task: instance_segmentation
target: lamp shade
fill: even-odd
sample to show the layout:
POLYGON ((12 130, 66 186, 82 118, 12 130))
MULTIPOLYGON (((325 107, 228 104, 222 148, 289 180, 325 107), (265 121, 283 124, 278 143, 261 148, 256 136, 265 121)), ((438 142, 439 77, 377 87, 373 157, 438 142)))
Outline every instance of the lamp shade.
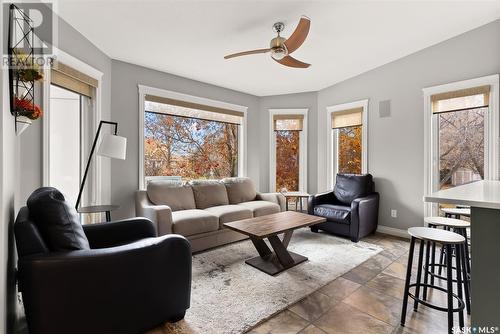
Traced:
POLYGON ((98 155, 112 158, 117 159, 125 160, 126 154, 127 138, 115 135, 108 134, 104 135, 100 145, 97 153, 98 155))

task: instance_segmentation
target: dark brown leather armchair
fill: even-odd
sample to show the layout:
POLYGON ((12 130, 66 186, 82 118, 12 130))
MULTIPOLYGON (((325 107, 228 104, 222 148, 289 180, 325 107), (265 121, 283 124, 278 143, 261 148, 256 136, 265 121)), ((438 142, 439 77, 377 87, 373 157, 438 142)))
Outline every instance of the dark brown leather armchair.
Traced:
POLYGON ((322 230, 339 235, 348 237, 355 243, 365 236, 376 231, 378 222, 379 194, 374 191, 374 184, 372 175, 368 174, 363 175, 351 174, 337 174, 336 183, 332 191, 310 196, 308 202, 308 213, 314 215, 326 218, 327 222, 311 226, 311 231, 316 232, 322 230))
POLYGON ((191 271, 191 255, 190 244, 184 237, 177 235, 158 237, 151 221, 145 218, 133 218, 120 221, 82 226, 77 220, 78 216, 73 206, 66 203, 62 194, 53 188, 41 188, 29 197, 28 206, 21 209, 15 222, 14 229, 18 253, 18 281, 23 300, 29 332, 33 334, 86 333, 140 333, 169 321, 181 320, 190 305, 191 271))

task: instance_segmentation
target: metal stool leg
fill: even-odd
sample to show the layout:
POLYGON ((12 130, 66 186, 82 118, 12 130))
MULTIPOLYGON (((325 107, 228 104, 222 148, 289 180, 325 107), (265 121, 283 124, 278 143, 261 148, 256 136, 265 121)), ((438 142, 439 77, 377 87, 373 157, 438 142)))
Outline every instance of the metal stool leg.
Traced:
POLYGON ((425 266, 424 279, 423 296, 423 300, 426 301, 427 299, 427 290, 428 292, 427 286, 429 275, 430 252, 431 241, 427 241, 426 244, 425 266))
POLYGON ((464 248, 469 246, 466 245, 468 244, 463 244, 465 245, 460 246, 459 251, 461 256, 462 262, 462 271, 463 281, 465 293, 465 301, 467 313, 469 315, 471 314, 470 295, 470 285, 466 264, 465 252, 464 248))
MULTIPOLYGON (((435 274, 435 270, 434 266, 436 262, 435 261, 436 248, 436 244, 434 241, 432 244, 432 249, 431 266, 432 264, 431 270, 432 274, 435 274)), ((434 279, 435 279, 434 275, 431 275, 430 282, 431 285, 434 285, 434 279)))
MULTIPOLYGON (((420 239, 419 248, 419 257, 418 261, 417 278, 416 283, 417 283, 415 291, 414 310, 417 311, 418 309, 418 303, 417 299, 421 298, 420 297, 420 285, 422 272, 423 260, 423 256, 425 244, 425 241, 421 240, 420 239)), ((411 268, 408 269, 411 270, 411 268)))
POLYGON ((447 244, 446 249, 447 257, 446 255, 447 265, 447 292, 448 326, 448 334, 452 334, 453 322, 453 288, 452 265, 452 249, 451 245, 447 244))
POLYGON ((404 326, 406 317, 408 298, 409 292, 409 288, 411 276, 413 261, 414 250, 415 242, 416 239, 412 236, 411 240, 408 260, 406 277, 402 308, 401 319, 401 325, 404 326))
MULTIPOLYGON (((463 258, 461 253, 461 245, 455 245, 456 249, 455 253, 456 255, 456 266, 457 288, 457 292, 459 299, 463 301, 463 295, 462 274, 461 270, 463 258)), ((460 329, 464 328, 465 324, 464 323, 464 317, 463 310, 460 310, 458 315, 459 317, 459 321, 460 329)))

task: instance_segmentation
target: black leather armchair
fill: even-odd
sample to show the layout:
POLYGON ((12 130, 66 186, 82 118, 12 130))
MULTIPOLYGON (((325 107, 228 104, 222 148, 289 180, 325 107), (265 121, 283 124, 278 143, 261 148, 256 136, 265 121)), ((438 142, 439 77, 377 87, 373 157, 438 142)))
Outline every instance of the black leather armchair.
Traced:
POLYGON ((27 207, 23 207, 18 214, 14 228, 19 258, 18 263, 18 276, 19 288, 22 293, 29 331, 33 334, 45 333, 140 333, 166 322, 181 320, 190 305, 191 271, 191 254, 189 242, 183 236, 173 235, 157 237, 152 222, 145 218, 136 218, 119 221, 82 226, 91 249, 60 251, 51 251, 48 240, 44 240, 42 230, 33 220, 27 207))
POLYGON ((349 237, 354 243, 363 237, 372 233, 377 229, 378 221, 379 194, 374 191, 374 184, 372 175, 338 174, 336 179, 336 183, 333 191, 310 196, 308 202, 308 214, 319 216, 326 218, 326 222, 311 226, 311 231, 316 232, 322 230, 339 235, 349 237))

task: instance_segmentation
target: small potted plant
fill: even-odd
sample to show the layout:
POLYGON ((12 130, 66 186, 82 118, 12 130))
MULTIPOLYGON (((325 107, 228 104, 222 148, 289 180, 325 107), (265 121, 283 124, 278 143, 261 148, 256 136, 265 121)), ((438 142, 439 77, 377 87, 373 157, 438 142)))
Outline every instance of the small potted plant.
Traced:
POLYGON ((17 115, 16 119, 17 129, 17 135, 19 135, 23 132, 32 124, 32 120, 35 120, 39 118, 43 115, 41 108, 37 105, 25 99, 21 99, 16 97, 15 100, 15 112, 17 115))
POLYGON ((37 81, 43 79, 43 76, 38 65, 33 62, 32 56, 28 55, 21 50, 16 48, 15 57, 15 65, 17 68, 16 72, 18 80, 24 82, 37 81))

